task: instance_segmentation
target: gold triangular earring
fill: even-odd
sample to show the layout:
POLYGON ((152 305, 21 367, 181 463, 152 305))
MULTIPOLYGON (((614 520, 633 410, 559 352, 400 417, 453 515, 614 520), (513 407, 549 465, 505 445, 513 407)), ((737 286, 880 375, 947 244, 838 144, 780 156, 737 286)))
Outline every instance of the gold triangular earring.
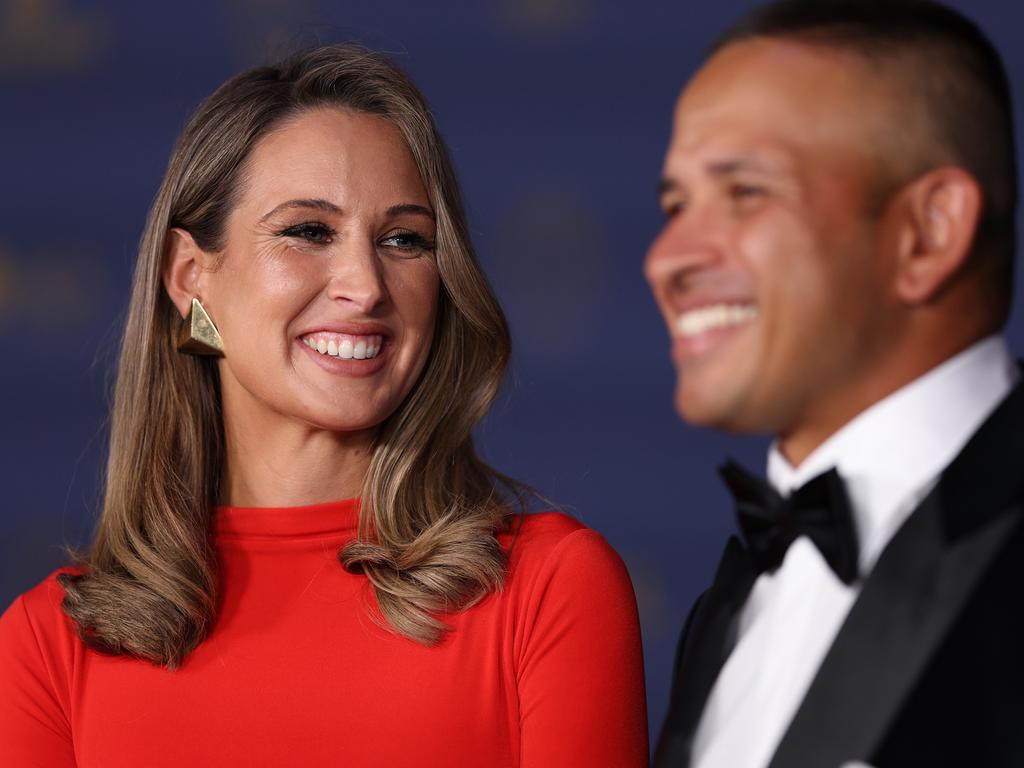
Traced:
POLYGON ((202 305, 197 298, 192 298, 190 311, 185 319, 178 338, 177 349, 182 352, 195 355, 203 355, 224 356, 223 341, 217 329, 202 305))

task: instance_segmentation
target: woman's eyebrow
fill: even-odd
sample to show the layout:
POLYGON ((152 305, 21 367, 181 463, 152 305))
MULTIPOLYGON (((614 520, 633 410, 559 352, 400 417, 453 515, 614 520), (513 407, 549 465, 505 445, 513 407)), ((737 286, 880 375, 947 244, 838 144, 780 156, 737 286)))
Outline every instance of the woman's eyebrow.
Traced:
POLYGON ((283 210, 299 208, 311 208, 334 214, 341 214, 343 210, 326 199, 294 199, 282 203, 278 205, 271 210, 260 219, 260 224, 269 218, 283 210))
MULTIPOLYGON (((276 206, 260 219, 260 224, 283 210, 301 208, 310 208, 338 215, 343 213, 342 209, 329 201, 317 198, 318 199, 295 199, 284 202, 276 206)), ((435 220, 435 214, 430 208, 417 204, 400 204, 389 207, 387 211, 389 216, 408 214, 420 215, 435 220)))
POLYGON ((389 207, 387 212, 389 216, 393 216, 405 214, 412 214, 424 216, 434 220, 435 216, 434 212, 429 208, 418 204, 400 204, 389 207))

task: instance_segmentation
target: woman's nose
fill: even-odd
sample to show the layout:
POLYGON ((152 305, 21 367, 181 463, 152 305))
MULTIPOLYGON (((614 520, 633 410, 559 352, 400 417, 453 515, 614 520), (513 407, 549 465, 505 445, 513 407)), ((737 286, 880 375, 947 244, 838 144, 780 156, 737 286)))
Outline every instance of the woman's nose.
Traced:
POLYGON ((369 239, 360 238, 358 242, 350 241, 341 247, 331 258, 331 269, 327 288, 329 297, 333 300, 349 303, 364 314, 369 314, 387 301, 388 295, 381 261, 374 242, 369 239))

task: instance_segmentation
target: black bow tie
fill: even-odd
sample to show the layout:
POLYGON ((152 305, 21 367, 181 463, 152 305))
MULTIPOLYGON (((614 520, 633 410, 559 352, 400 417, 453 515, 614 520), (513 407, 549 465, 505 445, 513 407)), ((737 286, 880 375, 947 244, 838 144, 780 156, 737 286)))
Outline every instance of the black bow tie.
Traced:
POLYGON ((813 541, 838 577, 846 584, 851 584, 858 576, 858 544, 849 502, 843 482, 836 470, 832 469, 816 477, 787 497, 783 497, 765 481, 753 475, 730 459, 719 471, 736 500, 739 525, 747 542, 754 566, 760 571, 772 571, 780 565, 790 544, 801 535, 806 535, 813 541))

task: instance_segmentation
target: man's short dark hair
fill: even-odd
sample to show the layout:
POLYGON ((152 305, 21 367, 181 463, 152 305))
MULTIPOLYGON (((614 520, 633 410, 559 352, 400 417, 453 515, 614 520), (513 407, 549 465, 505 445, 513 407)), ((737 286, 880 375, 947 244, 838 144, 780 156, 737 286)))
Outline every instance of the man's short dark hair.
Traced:
MULTIPOLYGON (((1016 238, 1017 171, 1010 85, 1000 55, 978 26, 955 10, 928 0, 779 0, 758 7, 747 13, 717 41, 715 51, 729 44, 758 37, 779 38, 853 52, 874 65, 897 85, 924 98, 904 100, 903 104, 924 105, 926 124, 935 127, 933 136, 910 137, 922 143, 922 159, 936 166, 950 162, 966 169, 978 180, 984 195, 983 209, 972 253, 978 267, 989 273, 1001 294, 1003 321, 1009 309, 1016 238)), ((893 132, 921 122, 894 120, 893 132)))

